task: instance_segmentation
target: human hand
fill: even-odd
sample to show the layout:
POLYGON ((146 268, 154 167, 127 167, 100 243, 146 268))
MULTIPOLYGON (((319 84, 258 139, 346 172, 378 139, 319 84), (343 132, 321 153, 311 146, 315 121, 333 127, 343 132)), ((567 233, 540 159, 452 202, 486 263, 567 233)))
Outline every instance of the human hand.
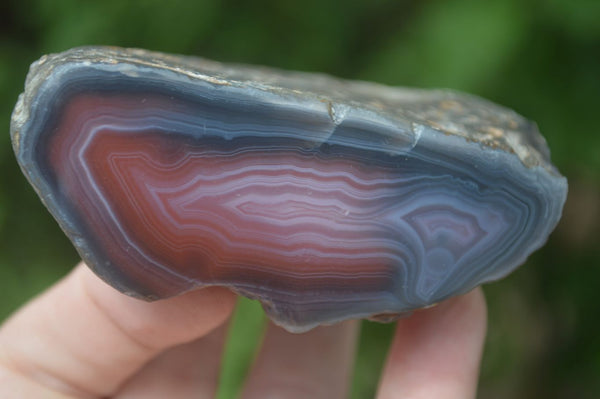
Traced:
MULTIPOLYGON (((65 278, 15 313, 0 329, 0 398, 166 398, 173 399, 214 397, 228 318, 235 304, 235 295, 225 288, 213 287, 190 292, 178 297, 151 303, 140 301, 121 294, 101 281, 82 263, 65 278)), ((465 399, 475 397, 481 353, 486 327, 486 308, 481 290, 477 289, 467 295, 449 300, 433 308, 416 312, 413 316, 399 321, 379 387, 377 398, 465 399)), ((342 398, 347 396, 358 329, 356 320, 328 327, 320 327, 304 334, 291 334, 270 324, 261 349, 244 387, 242 398, 342 398)))

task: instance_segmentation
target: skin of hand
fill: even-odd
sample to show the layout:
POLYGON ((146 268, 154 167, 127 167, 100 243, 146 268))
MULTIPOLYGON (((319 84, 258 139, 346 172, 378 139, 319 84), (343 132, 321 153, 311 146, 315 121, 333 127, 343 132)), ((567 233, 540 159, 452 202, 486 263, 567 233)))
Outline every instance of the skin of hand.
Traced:
MULTIPOLYGON (((85 265, 79 264, 70 274, 17 311, 0 327, 0 398, 129 398, 155 399, 213 398, 217 389, 220 360, 229 317, 235 304, 235 295, 225 288, 213 287, 190 292, 174 298, 150 303, 137 300, 117 292, 95 276, 85 265)), ((399 321, 379 385, 377 399, 407 398, 416 399, 466 399, 475 397, 482 349, 486 331, 486 305, 481 289, 476 289, 468 294, 450 300, 399 321)), ((358 331, 358 322, 350 321, 331 326, 317 328, 305 334, 291 334, 272 324, 268 326, 262 345, 241 394, 241 398, 347 398, 358 331)))

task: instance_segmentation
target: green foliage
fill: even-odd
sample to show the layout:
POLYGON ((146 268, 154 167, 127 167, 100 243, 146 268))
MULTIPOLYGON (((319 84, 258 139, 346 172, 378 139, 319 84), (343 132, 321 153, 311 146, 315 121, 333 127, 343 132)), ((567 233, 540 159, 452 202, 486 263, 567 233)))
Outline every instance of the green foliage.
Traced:
POLYGON ((523 14, 523 8, 519 0, 492 0, 483 2, 474 0, 457 0, 455 1, 428 3, 417 17, 408 22, 406 28, 391 36, 385 46, 366 69, 366 77, 383 81, 390 84, 439 87, 449 87, 462 90, 475 91, 480 90, 497 77, 500 69, 509 61, 521 43, 527 26, 527 15, 523 14))
POLYGON ((241 389, 243 380, 250 368, 254 357, 261 341, 261 336, 265 326, 265 318, 259 303, 245 298, 239 298, 237 306, 231 321, 229 334, 223 357, 221 379, 217 398, 222 399, 232 398, 237 396, 241 389))
MULTIPOLYGON (((358 78, 411 86, 446 87, 472 92, 506 105, 537 121, 551 148, 554 161, 580 188, 568 200, 565 220, 547 246, 530 259, 529 264, 508 279, 487 288, 490 311, 490 324, 480 390, 482 398, 600 397, 600 346, 596 338, 599 295, 596 286, 600 257, 597 236, 600 231, 600 175, 600 140, 596 120, 600 103, 600 1, 594 0, 385 0, 340 2, 317 0, 294 2, 270 0, 243 1, 129 0, 82 1, 68 0, 6 0, 0 7, 0 121, 6 132, 0 139, 0 311, 3 317, 67 272, 78 257, 24 179, 13 158, 8 132, 10 113, 23 84, 28 65, 43 54, 82 45, 103 44, 138 47, 177 53, 194 54, 218 60, 264 64, 281 67, 325 72, 348 78, 358 78)), ((233 398, 250 363, 265 319, 257 305, 245 300, 236 314, 226 354, 220 398, 233 398)), ((372 397, 391 336, 391 327, 364 323, 353 384, 353 398, 372 397)))

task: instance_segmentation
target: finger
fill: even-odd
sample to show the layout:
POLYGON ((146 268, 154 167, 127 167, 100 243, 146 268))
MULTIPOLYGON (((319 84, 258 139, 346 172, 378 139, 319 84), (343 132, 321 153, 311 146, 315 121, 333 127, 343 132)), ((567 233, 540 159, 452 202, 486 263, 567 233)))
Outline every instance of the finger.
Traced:
POLYGON ((55 399, 73 399, 73 396, 68 396, 64 393, 56 391, 49 391, 48 388, 18 373, 5 368, 0 368, 0 398, 32 398, 55 399))
POLYGON ((463 399, 475 397, 481 355, 486 329, 486 312, 485 301, 481 290, 477 289, 466 295, 452 299, 433 308, 417 312, 409 318, 399 321, 379 389, 377 399, 411 398, 430 399, 463 399))
POLYGON ((153 357, 168 347, 191 341, 208 333, 222 323, 230 313, 235 303, 234 295, 224 288, 209 288, 190 292, 175 298, 149 303, 134 299, 119 293, 100 280, 81 263, 73 272, 11 317, 0 330, 0 366, 49 388, 77 397, 111 396, 132 375, 153 357))
POLYGON ((331 326, 319 327, 303 334, 292 334, 272 324, 268 327, 262 347, 246 383, 242 398, 247 399, 281 398, 292 399, 296 398, 329 399, 346 398, 352 369, 358 330, 358 322, 350 321, 331 326))
POLYGON ((197 340, 168 349, 155 358, 129 380, 125 384, 115 396, 119 399, 162 399, 213 398, 216 391, 220 369, 221 357, 227 329, 226 325, 222 325, 211 333, 197 340))

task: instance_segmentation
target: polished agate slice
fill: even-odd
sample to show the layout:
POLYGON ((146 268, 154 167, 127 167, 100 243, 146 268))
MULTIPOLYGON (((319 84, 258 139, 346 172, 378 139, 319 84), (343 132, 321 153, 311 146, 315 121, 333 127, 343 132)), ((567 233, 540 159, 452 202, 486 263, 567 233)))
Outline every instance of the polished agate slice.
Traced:
POLYGON ((220 64, 206 60, 119 48, 81 48, 42 58, 33 65, 13 116, 11 129, 14 148, 22 170, 87 264, 105 281, 128 295, 153 301, 210 285, 225 286, 244 296, 258 299, 275 322, 294 332, 351 318, 388 319, 438 302, 508 274, 544 243, 560 218, 568 183, 550 163, 548 147, 533 124, 511 111, 481 99, 453 92, 392 88, 364 82, 347 82, 326 76, 220 64))

